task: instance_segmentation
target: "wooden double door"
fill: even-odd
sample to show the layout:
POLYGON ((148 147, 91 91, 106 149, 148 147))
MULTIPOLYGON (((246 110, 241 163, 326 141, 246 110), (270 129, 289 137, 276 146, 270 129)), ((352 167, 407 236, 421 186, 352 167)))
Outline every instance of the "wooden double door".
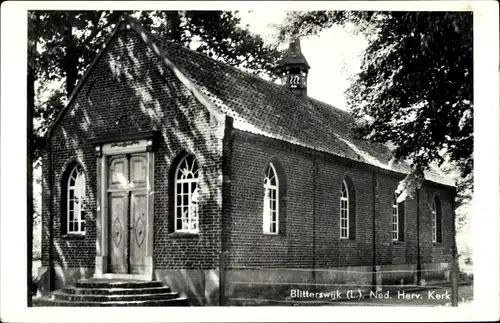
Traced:
POLYGON ((109 258, 108 271, 112 273, 129 274, 144 274, 145 268, 146 248, 148 231, 147 220, 147 160, 146 153, 133 154, 110 156, 108 160, 108 186, 107 190, 108 198, 109 220, 108 236, 109 258))

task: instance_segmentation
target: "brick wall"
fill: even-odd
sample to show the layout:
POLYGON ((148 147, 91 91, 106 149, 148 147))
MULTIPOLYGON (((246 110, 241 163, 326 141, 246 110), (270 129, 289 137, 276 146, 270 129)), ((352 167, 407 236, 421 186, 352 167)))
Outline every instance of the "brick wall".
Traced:
MULTIPOLYGON (((233 138, 231 179, 231 193, 229 197, 232 208, 228 220, 227 240, 225 248, 229 251, 228 263, 232 266, 309 267, 312 260, 312 215, 313 204, 312 191, 308 188, 312 187, 312 161, 308 158, 290 151, 286 151, 277 145, 265 145, 260 142, 261 137, 257 136, 246 137, 249 140, 243 140, 244 133, 235 130, 235 134, 233 138), (262 214, 263 210, 263 183, 266 164, 274 157, 274 162, 279 162, 286 171, 287 196, 286 201, 286 231, 280 226, 279 235, 269 235, 263 234, 262 214)), ((285 180, 280 177, 280 183, 285 180)))
POLYGON ((451 216, 452 210, 451 198, 452 198, 451 192, 441 189, 430 183, 424 186, 420 196, 420 231, 421 233, 420 242, 422 250, 421 253, 422 261, 427 263, 446 262, 450 262, 452 253, 452 244, 454 238, 452 228, 453 224, 451 216), (442 243, 433 243, 431 230, 432 212, 431 214, 433 200, 436 193, 440 197, 442 208, 442 243))
MULTIPOLYGON (((89 139, 109 134, 137 132, 156 129, 161 131, 160 141, 155 155, 154 260, 156 268, 214 268, 218 263, 220 243, 222 193, 219 188, 222 181, 222 142, 225 126, 224 122, 217 124, 211 121, 207 111, 188 91, 175 76, 137 36, 134 32, 119 31, 110 43, 67 111, 53 131, 52 139, 53 177, 53 262, 66 267, 94 267, 96 246, 96 157, 89 139), (193 237, 173 237, 168 235, 173 231, 171 219, 168 174, 176 157, 186 152, 194 153, 202 170, 200 189, 200 235, 193 237), (60 227, 62 214, 60 205, 61 193, 61 177, 69 162, 77 160, 83 166, 87 180, 86 187, 88 207, 85 238, 71 239, 62 236, 60 227)), ((43 167, 43 265, 49 265, 49 218, 50 212, 49 167, 43 167)), ((44 165, 50 165, 48 150, 44 156, 44 165)))
MULTIPOLYGON (((373 214, 375 214, 375 257, 377 265, 417 264, 417 200, 408 198, 405 202, 405 237, 403 242, 392 242, 392 205, 394 192, 402 175, 375 169, 366 165, 319 153, 281 141, 267 138, 242 131, 235 130, 233 140, 230 202, 232 211, 228 220, 229 226, 227 244, 229 267, 312 267, 321 268, 351 266, 369 266, 373 264, 373 224, 373 214), (286 226, 279 236, 264 235, 262 231, 263 187, 264 170, 268 161, 278 159, 283 169, 287 187, 286 198, 286 226), (346 176, 350 177, 355 189, 356 239, 340 239, 340 190, 342 181, 346 176), (375 189, 375 211, 373 207, 373 193, 375 189), (316 234, 313 240, 313 230, 316 234)), ((421 190, 420 209, 420 243, 422 263, 451 262, 452 228, 451 190, 426 182, 421 190), (432 244, 430 208, 433 196, 436 192, 440 193, 443 215, 443 243, 432 244)))
MULTIPOLYGON (((96 227, 96 157, 89 139, 108 134, 136 132, 157 129, 162 133, 155 156, 154 255, 155 269, 193 268, 217 268, 221 249, 221 230, 224 225, 224 249, 229 251, 228 266, 301 267, 370 266, 373 261, 373 214, 375 214, 375 254, 377 265, 415 263, 417 254, 416 217, 416 200, 406 201, 406 236, 403 244, 393 244, 391 238, 392 194, 400 178, 389 172, 376 171, 362 164, 316 153, 290 144, 235 130, 232 136, 230 120, 216 124, 210 120, 208 113, 201 105, 133 32, 120 31, 115 37, 53 132, 52 142, 53 174, 52 205, 53 259, 56 264, 69 267, 94 267, 96 227), (194 153, 202 169, 200 212, 200 235, 187 237, 173 237, 169 174, 179 155, 185 152, 194 153), (74 161, 81 163, 86 175, 88 212, 85 238, 69 239, 61 236, 61 178, 68 165, 74 161), (266 165, 272 160, 278 164, 285 177, 286 195, 280 206, 283 215, 278 236, 264 235, 262 229, 263 176, 266 165), (356 194, 356 239, 344 240, 339 239, 339 194, 341 182, 346 175, 352 180, 356 194), (376 192, 375 211, 373 207, 373 188, 376 192)), ((420 242, 422 263, 450 261, 453 235, 452 230, 451 192, 435 185, 426 184, 420 194, 420 242), (443 242, 437 246, 431 242, 430 209, 434 193, 440 194, 443 207, 443 242)), ((43 167, 43 221, 42 244, 43 265, 48 265, 49 254, 48 247, 50 204, 49 167, 43 167)), ((43 160, 45 165, 51 164, 47 151, 43 160)))
POLYGON ((318 162, 316 204, 317 231, 316 238, 316 254, 318 267, 330 267, 350 265, 364 266, 372 263, 372 222, 368 220, 372 218, 372 202, 371 198, 372 180, 370 172, 354 167, 352 168, 335 162, 335 160, 323 159, 318 162), (355 223, 356 231, 355 237, 348 239, 340 239, 340 194, 342 182, 346 176, 350 178, 353 184, 355 193, 355 211, 356 219, 355 223))

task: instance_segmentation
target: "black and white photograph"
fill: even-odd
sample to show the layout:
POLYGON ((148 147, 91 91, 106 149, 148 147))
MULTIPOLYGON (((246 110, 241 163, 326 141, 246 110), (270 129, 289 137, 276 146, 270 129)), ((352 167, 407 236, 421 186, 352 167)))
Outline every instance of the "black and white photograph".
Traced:
MULTIPOLYGON (((161 313, 219 308, 249 310, 231 320, 252 320, 255 310, 329 310, 323 319, 346 320, 332 317, 339 310, 373 309, 456 310, 478 313, 478 279, 490 285, 487 316, 498 312, 498 51, 498 3, 486 1, 479 14, 475 2, 441 2, 443 7, 381 2, 349 4, 344 2, 277 2, 205 3, 166 1, 142 6, 138 3, 68 2, 23 6, 22 55, 18 58, 22 91, 13 100, 26 97, 26 102, 2 103, 2 249, 16 257, 2 259, 2 314, 12 279, 4 273, 4 263, 20 276, 16 289, 26 311, 43 311, 52 322, 63 308, 129 308, 170 307, 161 313), (20 110, 18 151, 11 151, 5 142, 16 139, 6 126, 5 111, 20 110), (477 32, 478 24, 485 24, 485 7, 495 11, 491 34, 477 32), (486 252, 494 257, 487 276, 478 273, 477 260, 486 252), (12 179, 23 187, 16 205, 7 202, 12 179), (6 164, 16 154, 24 156, 14 161, 23 177, 16 178, 6 164), (10 217, 22 218, 18 234, 14 235, 10 217), (491 64, 479 66, 478 57, 491 57, 491 64), (497 78, 486 81, 478 68, 497 78), (24 250, 12 253, 13 244, 24 250), (486 84, 480 92, 476 83, 486 84)), ((176 313, 175 320, 191 320, 176 313)), ((2 41, 2 56, 8 51, 2 41)), ((151 320, 173 319, 154 316, 151 320)))

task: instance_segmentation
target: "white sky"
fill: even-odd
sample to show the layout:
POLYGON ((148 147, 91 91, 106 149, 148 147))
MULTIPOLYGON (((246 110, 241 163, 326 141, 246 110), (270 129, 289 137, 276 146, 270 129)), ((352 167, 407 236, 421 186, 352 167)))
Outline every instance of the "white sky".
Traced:
MULTIPOLYGON (((346 104, 344 92, 349 85, 349 78, 359 71, 361 55, 367 44, 366 39, 359 35, 350 34, 347 28, 336 26, 321 32, 319 35, 300 39, 302 51, 311 67, 308 78, 308 95, 329 104, 341 109, 346 109, 346 104)), ((242 10, 239 13, 242 19, 242 25, 248 25, 252 32, 260 34, 267 43, 276 41, 273 34, 274 28, 269 24, 280 24, 285 16, 285 10, 272 10, 256 10, 252 11, 242 10)), ((53 87, 60 87, 59 83, 55 82, 53 87)))
MULTIPOLYGON (((342 109, 346 108, 344 92, 350 84, 348 78, 358 72, 360 67, 362 51, 366 48, 367 42, 364 37, 350 34, 348 29, 335 26, 322 32, 318 35, 300 39, 302 51, 308 62, 311 67, 308 78, 308 95, 314 98, 330 104, 342 109)), ((249 12, 242 10, 240 13, 243 25, 248 24, 251 31, 260 34, 268 42, 273 42, 273 28, 269 24, 278 24, 282 22, 285 16, 285 11, 282 10, 278 11, 274 10, 262 11, 260 10, 249 12)))

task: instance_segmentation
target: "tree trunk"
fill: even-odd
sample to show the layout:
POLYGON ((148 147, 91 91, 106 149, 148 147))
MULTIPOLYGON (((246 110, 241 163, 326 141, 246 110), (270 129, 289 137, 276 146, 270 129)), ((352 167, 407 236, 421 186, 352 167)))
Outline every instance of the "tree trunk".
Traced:
POLYGON ((78 76, 78 71, 77 67, 78 61, 78 49, 76 45, 74 37, 72 34, 72 29, 70 13, 68 12, 66 15, 65 24, 63 28, 63 34, 64 44, 66 44, 66 53, 63 59, 63 65, 62 67, 66 76, 66 85, 67 97, 69 98, 75 88, 78 76))
MULTIPOLYGON (((29 30, 28 41, 28 62, 27 85, 27 166, 27 245, 27 268, 28 298, 27 296, 28 306, 32 306, 32 299, 31 295, 33 287, 32 274, 32 261, 33 239, 33 157, 33 117, 35 106, 35 87, 36 73, 34 63, 34 57, 36 54, 36 40, 33 26, 27 30, 29 30)), ((37 18, 35 14, 31 13, 30 19, 32 21, 37 18)))
POLYGON ((167 30, 168 36, 172 41, 180 43, 181 41, 181 26, 180 28, 181 20, 180 15, 178 11, 168 11, 167 13, 166 11, 167 25, 167 30))

